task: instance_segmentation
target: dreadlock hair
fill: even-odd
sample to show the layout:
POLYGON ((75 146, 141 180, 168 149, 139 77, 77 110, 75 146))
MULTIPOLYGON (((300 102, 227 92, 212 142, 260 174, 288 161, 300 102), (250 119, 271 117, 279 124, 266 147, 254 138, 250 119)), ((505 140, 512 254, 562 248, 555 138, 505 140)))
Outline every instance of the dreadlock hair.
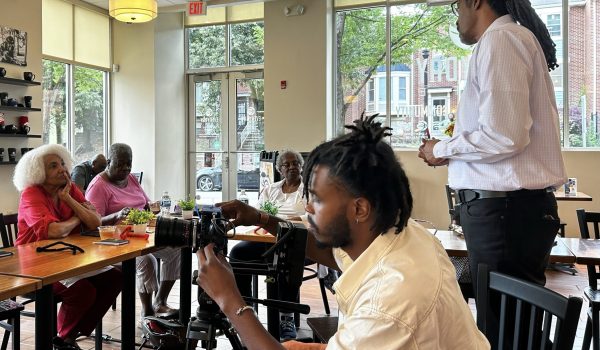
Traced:
POLYGON ((330 176, 336 178, 353 196, 366 198, 372 206, 375 219, 371 231, 384 233, 394 225, 398 234, 406 225, 411 214, 413 202, 408 179, 389 144, 383 141, 384 136, 390 136, 389 127, 382 127, 380 122, 374 122, 376 114, 366 118, 364 112, 360 119, 354 121, 354 125, 345 125, 351 132, 319 145, 310 154, 303 169, 304 194, 305 198, 309 198, 309 186, 314 168, 318 165, 328 166, 330 176))
POLYGON ((556 45, 552 40, 546 26, 532 7, 529 0, 487 0, 489 5, 496 14, 500 16, 510 14, 514 20, 531 31, 534 35, 540 44, 545 56, 549 71, 555 70, 558 66, 556 56, 556 45))

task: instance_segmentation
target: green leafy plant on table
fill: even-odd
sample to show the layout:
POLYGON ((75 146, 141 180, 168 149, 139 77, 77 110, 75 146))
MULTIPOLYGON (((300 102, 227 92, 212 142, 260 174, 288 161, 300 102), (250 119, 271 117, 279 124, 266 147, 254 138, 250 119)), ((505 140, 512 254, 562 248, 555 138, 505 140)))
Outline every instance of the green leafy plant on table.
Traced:
POLYGON ((125 223, 128 224, 133 225, 146 224, 150 222, 153 218, 154 220, 155 216, 151 211, 135 209, 135 208, 130 210, 130 211, 125 219, 125 223))
POLYGON ((280 206, 277 206, 274 202, 267 200, 260 205, 260 209, 268 214, 272 215, 274 216, 278 214, 280 206))
POLYGON ((179 207, 183 210, 193 210, 195 206, 195 201, 194 199, 190 199, 190 197, 187 197, 187 199, 183 199, 178 201, 178 203, 179 207))

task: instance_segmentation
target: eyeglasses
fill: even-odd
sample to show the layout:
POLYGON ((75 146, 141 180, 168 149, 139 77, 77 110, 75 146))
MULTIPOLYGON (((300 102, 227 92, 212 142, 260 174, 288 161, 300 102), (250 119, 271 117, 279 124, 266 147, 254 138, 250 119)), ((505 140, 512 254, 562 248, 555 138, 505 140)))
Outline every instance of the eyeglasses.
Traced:
POLYGON ((300 163, 297 161, 293 161, 288 163, 287 162, 282 164, 282 167, 287 168, 289 168, 293 166, 294 167, 300 167, 300 163))
POLYGON ((43 246, 35 248, 37 252, 53 252, 60 251, 71 250, 72 254, 76 255, 78 251, 82 253, 86 252, 81 248, 75 245, 61 241, 59 241, 43 246), (62 245, 65 247, 59 248, 51 248, 58 245, 62 245))
POLYGON ((458 1, 454 1, 451 5, 451 7, 452 11, 455 16, 459 16, 458 15, 459 4, 458 1))

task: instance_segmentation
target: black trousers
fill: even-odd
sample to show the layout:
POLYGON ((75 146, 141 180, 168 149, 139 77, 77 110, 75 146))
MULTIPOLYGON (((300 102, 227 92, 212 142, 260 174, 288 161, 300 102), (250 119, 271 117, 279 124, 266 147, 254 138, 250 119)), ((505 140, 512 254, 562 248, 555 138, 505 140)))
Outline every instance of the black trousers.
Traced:
MULTIPOLYGON (((261 262, 261 255, 269 249, 274 244, 247 241, 243 241, 236 244, 229 253, 230 260, 236 262, 261 262)), ((252 281, 252 275, 235 273, 235 278, 238 288, 243 296, 252 296, 252 291, 251 287, 252 281)), ((297 302, 298 301, 299 289, 293 288, 285 289, 287 288, 279 288, 279 296, 280 300, 286 301, 297 302)))
MULTIPOLYGON (((557 202, 552 192, 528 196, 483 199, 479 199, 459 205, 460 223, 463 229, 467 246, 473 283, 475 290, 477 285, 477 267, 479 263, 488 264, 490 271, 497 271, 541 285, 545 285, 545 270, 554 241, 559 229, 560 223, 557 211, 557 202)), ((492 297, 492 308, 499 313, 499 299, 492 297)), ((490 339, 494 349, 498 339, 490 339)))

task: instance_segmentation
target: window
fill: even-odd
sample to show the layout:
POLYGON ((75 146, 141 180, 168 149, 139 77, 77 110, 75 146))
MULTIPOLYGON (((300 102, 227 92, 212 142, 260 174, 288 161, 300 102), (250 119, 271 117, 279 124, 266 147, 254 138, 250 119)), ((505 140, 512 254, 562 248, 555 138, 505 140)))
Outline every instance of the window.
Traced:
POLYGON ((404 77, 399 77, 398 80, 398 97, 399 101, 406 101, 407 99, 407 79, 404 77))
MULTIPOLYGON (((451 13, 450 6, 427 6, 423 3, 399 5, 400 1, 383 3, 370 0, 334 0, 335 13, 333 42, 336 71, 334 133, 339 134, 345 132, 342 125, 349 124, 364 112, 379 113, 385 123, 393 128, 390 144, 395 148, 417 148, 426 127, 434 137, 445 137, 443 127, 447 120, 447 114, 455 114, 465 82, 471 49, 460 42, 456 28, 452 25, 456 18, 451 13), (381 93, 387 84, 383 83, 384 79, 391 79, 392 92, 389 98, 381 93), (386 23, 390 23, 390 37, 386 38, 386 23), (402 90, 401 76, 406 79, 406 91, 402 90), (386 57, 388 42, 392 56, 386 57), (371 104, 377 95, 377 107, 371 104), (443 104, 436 98, 444 96, 443 104)), ((600 106, 600 76, 598 72, 600 52, 600 38, 597 34, 598 15, 593 2, 567 2, 569 16, 562 16, 563 2, 559 0, 533 0, 531 4, 546 26, 556 46, 558 68, 550 72, 554 88, 561 129, 561 137, 564 147, 600 147, 600 122, 597 117, 600 106), (568 21, 568 34, 563 31, 563 21, 568 21)))
POLYGON ((99 70, 71 65, 49 60, 43 60, 43 126, 42 138, 44 143, 54 143, 63 145, 71 150, 75 163, 91 159, 95 154, 105 152, 106 109, 106 72, 99 70))

